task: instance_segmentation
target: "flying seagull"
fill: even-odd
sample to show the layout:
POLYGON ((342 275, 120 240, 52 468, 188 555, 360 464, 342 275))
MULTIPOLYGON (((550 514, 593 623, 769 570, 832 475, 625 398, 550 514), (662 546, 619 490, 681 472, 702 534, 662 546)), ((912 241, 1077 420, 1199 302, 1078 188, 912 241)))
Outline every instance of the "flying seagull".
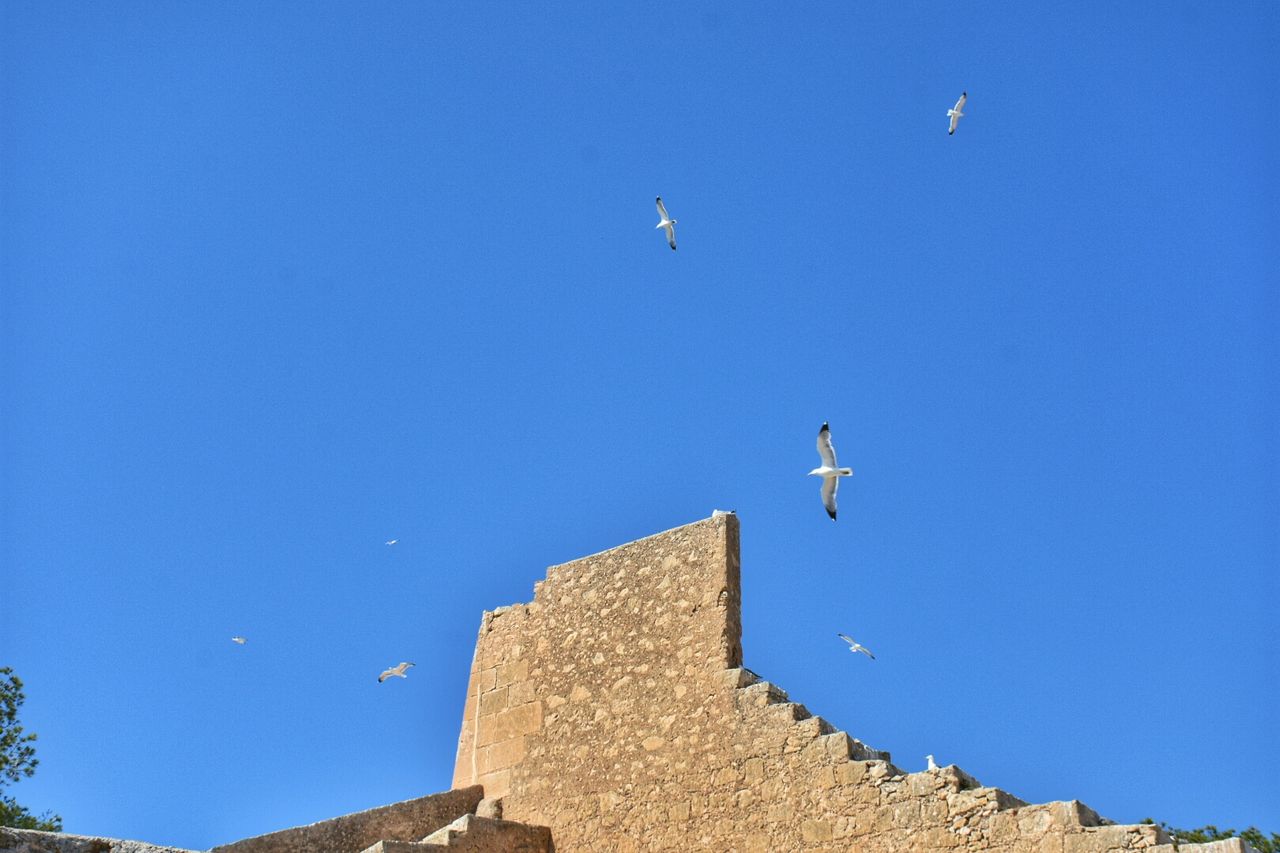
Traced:
POLYGON ((949 135, 954 134, 960 118, 963 117, 962 109, 967 98, 967 90, 960 97, 953 108, 946 111, 949 118, 949 135))
POLYGON ((660 216, 660 221, 654 228, 665 228, 667 234, 668 242, 672 250, 676 250, 675 226, 678 221, 670 218, 661 198, 657 196, 656 201, 657 210, 660 216))
POLYGON ((838 632, 837 636, 849 644, 851 652, 860 652, 874 661, 875 656, 865 647, 848 636, 838 632))
POLYGON ((384 544, 388 546, 392 546, 398 543, 398 539, 390 539, 392 540, 387 540, 384 544))
POLYGON ((809 475, 819 476, 823 478, 821 493, 823 504, 832 521, 836 520, 837 510, 836 496, 839 476, 852 476, 852 469, 837 467, 836 457, 830 434, 828 422, 824 422, 819 432, 817 440, 817 448, 822 461, 822 465, 810 471, 809 475))
POLYGON ((392 677, 396 677, 407 678, 406 672, 408 668, 415 666, 413 662, 401 662, 396 666, 383 671, 378 678, 378 682, 381 683, 392 677))
POLYGON ((241 636, 235 636, 231 638, 232 642, 243 646, 246 642, 246 638, 241 636))
POLYGON ((934 771, 939 769, 936 763, 935 764, 934 756, 931 754, 925 756, 927 761, 927 771, 934 771))

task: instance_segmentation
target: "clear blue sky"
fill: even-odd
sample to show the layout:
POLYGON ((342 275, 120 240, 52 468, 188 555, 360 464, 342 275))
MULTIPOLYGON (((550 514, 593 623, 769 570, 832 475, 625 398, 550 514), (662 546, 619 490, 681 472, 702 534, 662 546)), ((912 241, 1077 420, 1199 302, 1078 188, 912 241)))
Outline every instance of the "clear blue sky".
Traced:
POLYGON ((69 830, 198 847, 448 788, 472 645, 482 609, 529 599, 546 566, 732 508, 742 516, 746 664, 912 771, 928 752, 1031 801, 1078 797, 1113 819, 1280 827, 1279 601, 1280 597, 1280 195, 1277 3, 832 3, 801 11, 772 4, 68 3, 0 3, 0 655, 27 683, 23 722, 39 734, 39 773, 9 791, 28 807, 60 811, 69 830), (842 463, 853 466, 834 525, 819 505, 814 436, 829 419, 842 463), (678 253, 653 229, 659 193, 680 222, 678 253), (833 634, 846 630, 878 653, 875 663, 850 657, 833 634), (401 659, 418 662, 409 679, 378 686, 376 673, 401 659), (967 116, 948 138, 945 111, 967 88, 967 116))

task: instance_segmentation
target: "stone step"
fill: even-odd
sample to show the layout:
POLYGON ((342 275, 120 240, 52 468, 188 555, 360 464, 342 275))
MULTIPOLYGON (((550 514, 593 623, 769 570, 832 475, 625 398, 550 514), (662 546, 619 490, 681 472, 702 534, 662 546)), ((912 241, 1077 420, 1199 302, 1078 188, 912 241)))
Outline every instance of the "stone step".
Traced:
POLYGON ((788 697, 786 691, 767 681, 759 681, 737 690, 738 696, 741 701, 748 705, 763 706, 788 702, 788 697))
POLYGON ((820 736, 823 748, 830 757, 837 761, 853 760, 864 761, 880 761, 889 762, 891 757, 889 752, 872 748, 843 731, 835 730, 820 736))
POLYGON ((814 716, 802 704, 791 702, 783 702, 767 706, 766 712, 773 717, 779 718, 786 722, 806 721, 814 716))
POLYGON ((841 731, 825 719, 814 715, 802 704, 791 702, 785 690, 744 668, 726 670, 726 681, 735 688, 740 706, 764 708, 766 714, 779 720, 784 724, 802 726, 797 732, 798 737, 829 737, 838 739, 835 744, 823 744, 829 755, 839 760, 879 761, 890 762, 890 753, 872 748, 841 731))
POLYGON ((487 853, 494 850, 517 850, 529 853, 552 853, 551 832, 547 827, 533 826, 517 822, 467 814, 416 842, 383 840, 367 848, 361 853, 429 853, 441 850, 452 850, 458 853, 487 853))
POLYGON ((744 667, 738 667, 725 670, 724 677, 726 684, 733 689, 740 689, 758 683, 762 680, 760 676, 744 667))
POLYGON ((809 718, 816 723, 817 729, 816 736, 826 736, 837 732, 838 730, 834 725, 819 715, 813 715, 809 718))

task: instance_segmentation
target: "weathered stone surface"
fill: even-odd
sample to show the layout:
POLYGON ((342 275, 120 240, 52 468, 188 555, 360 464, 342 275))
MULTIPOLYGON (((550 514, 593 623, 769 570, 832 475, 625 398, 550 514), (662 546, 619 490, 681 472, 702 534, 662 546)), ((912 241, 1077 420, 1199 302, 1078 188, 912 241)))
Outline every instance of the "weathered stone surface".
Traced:
POLYGON ((478 817, 500 819, 503 817, 503 810, 501 798, 487 798, 482 800, 478 805, 475 813, 478 817))
POLYGON ((453 784, 482 782, 489 796, 503 796, 505 818, 550 826, 559 853, 592 850, 772 851, 841 850, 892 853, 927 850, 1078 853, 1149 849, 1166 840, 1154 827, 1111 826, 1079 801, 1029 805, 1002 790, 987 788, 955 766, 909 775, 890 763, 888 753, 871 748, 789 700, 786 691, 742 667, 737 516, 721 515, 549 569, 530 604, 483 616, 469 692, 481 701, 465 705, 453 784), (522 740, 495 760, 492 746, 522 740), (505 698, 484 698, 505 689, 505 698))
POLYGON ((552 853, 553 849, 550 830, 544 826, 534 826, 506 820, 466 815, 423 839, 423 844, 414 845, 415 850, 403 853, 430 853, 435 850, 466 851, 470 853, 552 853))
MULTIPOLYGON (((1241 839, 1235 838, 1226 840, 1198 843, 1179 843, 1176 848, 1176 853, 1254 853, 1254 848, 1241 839)), ((1151 853, 1175 853, 1175 847, 1172 843, 1158 845, 1150 848, 1151 853)))
POLYGON ((0 853, 192 853, 176 848, 149 844, 144 842, 0 827, 0 853))
MULTIPOLYGON (((890 763, 889 753, 865 745, 788 698, 786 691, 742 667, 737 516, 721 515, 550 569, 530 604, 500 608, 483 616, 465 699, 454 773, 455 790, 214 848, 210 853, 422 853, 441 849, 491 853, 691 851, 793 851, 1063 853, 1174 852, 1164 831, 1152 825, 1117 826, 1076 800, 1030 805, 1003 790, 987 787, 954 765, 910 775, 890 763)), ((0 853, 189 853, 135 842, 0 829, 0 853)), ((1182 853, 1250 853, 1239 839, 1202 845, 1180 844, 1182 853)))
POLYGON ((469 786, 440 794, 409 800, 300 827, 287 829, 213 848, 209 853, 356 853, 380 841, 416 841, 463 815, 472 813, 484 795, 481 786, 469 786))

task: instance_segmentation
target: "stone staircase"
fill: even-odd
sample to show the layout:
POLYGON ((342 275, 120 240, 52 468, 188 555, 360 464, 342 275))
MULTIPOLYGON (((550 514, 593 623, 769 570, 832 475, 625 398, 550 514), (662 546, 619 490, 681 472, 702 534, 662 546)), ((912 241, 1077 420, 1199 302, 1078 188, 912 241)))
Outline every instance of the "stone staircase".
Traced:
POLYGON ((553 849, 550 828, 501 819, 501 801, 485 800, 477 811, 487 812, 490 816, 465 814, 416 842, 387 840, 380 841, 364 849, 361 853, 429 853, 440 850, 474 853, 551 853, 553 849))
MULTIPOLYGON (((790 699, 786 691, 745 668, 732 668, 724 671, 725 685, 733 689, 736 705, 746 718, 759 720, 774 738, 767 743, 785 753, 810 751, 816 766, 830 768, 839 784, 868 784, 878 789, 878 802, 892 811, 894 803, 920 802, 935 821, 930 847, 999 847, 1037 833, 1060 831, 1073 840, 1067 850, 1148 850, 1152 853, 1171 853, 1175 849, 1165 831, 1153 825, 1119 825, 1102 817, 1078 800, 1032 805, 1001 789, 981 785, 978 780, 954 765, 909 774, 892 764, 889 752, 872 748, 790 699)), ((1238 838, 1226 843, 1176 845, 1181 853, 1247 853, 1252 849, 1238 838)))
MULTIPOLYGON (((821 749, 835 759, 842 757, 848 760, 890 762, 890 753, 872 748, 840 730, 823 718, 812 714, 804 705, 790 701, 786 691, 745 668, 740 667, 725 671, 725 680, 735 691, 735 698, 741 710, 762 709, 767 716, 779 724, 792 726, 796 742, 816 741, 821 749)), ((900 776, 902 771, 893 768, 900 776)))

